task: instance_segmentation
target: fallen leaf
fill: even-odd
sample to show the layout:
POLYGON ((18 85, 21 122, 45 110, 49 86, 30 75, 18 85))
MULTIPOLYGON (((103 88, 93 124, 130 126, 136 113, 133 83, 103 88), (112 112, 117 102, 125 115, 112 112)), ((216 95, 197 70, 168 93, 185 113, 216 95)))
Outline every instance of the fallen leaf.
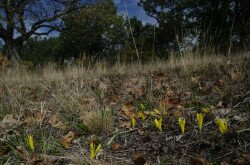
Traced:
POLYGON ((223 79, 218 79, 220 80, 215 81, 215 85, 220 86, 218 87, 222 87, 224 84, 224 83, 223 79))
POLYGON ((190 160, 192 160, 193 165, 205 165, 206 164, 206 160, 204 158, 198 157, 194 157, 190 160))
POLYGON ((243 158, 249 163, 250 163, 250 154, 243 154, 243 158))
POLYGON ((22 146, 18 146, 17 145, 16 150, 20 157, 24 158, 25 157, 24 154, 24 148, 22 146))
POLYGON ((179 109, 183 108, 181 104, 180 106, 179 102, 178 104, 177 101, 171 98, 168 98, 167 96, 167 98, 160 100, 159 105, 160 109, 164 109, 166 112, 169 108, 170 109, 174 108, 179 109))
POLYGON ((117 151, 121 146, 121 145, 117 143, 113 143, 111 146, 111 148, 113 151, 117 151))
POLYGON ((173 111, 173 116, 176 117, 180 117, 182 114, 182 112, 178 110, 174 110, 176 111, 173 111))
POLYGON ((37 155, 32 155, 29 161, 29 164, 34 165, 43 165, 43 159, 38 157, 37 155))
POLYGON ((199 76, 195 77, 191 77, 191 82, 196 83, 198 83, 201 77, 199 76))
POLYGON ((222 108, 223 106, 223 104, 221 100, 217 105, 216 107, 218 108, 222 108))
POLYGON ((122 122, 123 123, 119 126, 121 127, 130 128, 132 127, 131 121, 126 121, 122 122))
POLYGON ((122 111, 126 116, 126 117, 130 118, 133 113, 134 115, 134 110, 135 110, 134 106, 130 103, 128 103, 124 105, 123 104, 122 111))
POLYGON ((60 142, 65 148, 69 148, 71 146, 71 142, 73 141, 75 137, 75 133, 71 131, 67 134, 67 135, 62 138, 60 142))
POLYGON ((46 115, 46 111, 26 111, 24 117, 24 123, 30 126, 31 125, 35 124, 37 123, 41 125, 44 120, 46 115))
POLYGON ((250 154, 244 154, 243 153, 242 158, 240 158, 237 162, 238 165, 245 165, 250 164, 250 154))
POLYGON ((228 71, 230 76, 231 76, 231 79, 234 80, 238 79, 241 74, 240 70, 238 69, 232 69, 228 71))
POLYGON ((145 165, 146 163, 146 162, 145 158, 141 155, 135 155, 133 159, 134 165, 145 165))
POLYGON ((220 165, 229 165, 226 161, 222 161, 221 163, 220 161, 220 165))
POLYGON ((168 89, 167 93, 165 94, 169 97, 175 96, 174 95, 174 91, 172 89, 168 89))
POLYGON ((177 109, 182 109, 183 107, 183 106, 179 104, 174 107, 177 109))
POLYGON ((65 129, 66 127, 67 126, 63 124, 63 123, 58 116, 59 115, 54 114, 56 115, 52 115, 49 119, 49 123, 53 126, 52 127, 60 129, 65 129))
POLYGON ((136 88, 134 87, 131 91, 131 92, 135 97, 136 98, 137 98, 144 95, 144 91, 142 87, 138 87, 136 88))
POLYGON ((137 132, 141 135, 145 134, 144 133, 143 129, 138 129, 138 131, 137 132))

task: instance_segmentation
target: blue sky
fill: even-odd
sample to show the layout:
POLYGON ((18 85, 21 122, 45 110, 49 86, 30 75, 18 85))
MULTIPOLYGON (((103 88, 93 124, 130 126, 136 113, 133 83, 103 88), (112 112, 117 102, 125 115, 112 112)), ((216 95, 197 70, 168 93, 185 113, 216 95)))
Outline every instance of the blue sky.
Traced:
POLYGON ((138 6, 138 4, 140 0, 114 0, 115 5, 117 6, 118 12, 120 14, 122 14, 127 15, 125 3, 125 1, 127 5, 128 15, 129 17, 133 17, 135 16, 140 20, 144 23, 142 24, 149 23, 156 24, 156 20, 155 19, 148 16, 143 9, 143 8, 138 6))

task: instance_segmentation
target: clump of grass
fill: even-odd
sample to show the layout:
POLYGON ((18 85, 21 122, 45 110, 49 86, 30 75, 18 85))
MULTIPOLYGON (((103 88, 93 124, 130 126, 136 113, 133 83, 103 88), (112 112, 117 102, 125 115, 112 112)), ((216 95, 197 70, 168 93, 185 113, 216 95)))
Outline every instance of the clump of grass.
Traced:
POLYGON ((84 113, 81 118, 81 119, 84 125, 86 125, 88 129, 91 133, 99 133, 104 132, 108 133, 112 132, 113 126, 113 111, 110 109, 104 109, 106 110, 99 111, 95 111, 95 110, 88 112, 84 112, 84 113))

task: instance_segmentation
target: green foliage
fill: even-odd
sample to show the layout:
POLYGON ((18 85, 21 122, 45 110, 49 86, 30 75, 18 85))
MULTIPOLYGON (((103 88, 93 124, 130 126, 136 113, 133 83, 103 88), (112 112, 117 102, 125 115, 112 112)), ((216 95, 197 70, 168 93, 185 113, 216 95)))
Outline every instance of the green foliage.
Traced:
POLYGON ((55 38, 32 38, 26 41, 21 52, 21 56, 26 66, 31 67, 51 61, 63 62, 68 59, 75 58, 79 58, 83 55, 91 56, 94 60, 105 59, 110 62, 114 62, 118 56, 122 61, 130 61, 137 60, 137 54, 138 52, 141 60, 148 60, 155 56, 160 57, 167 57, 170 52, 181 51, 181 49, 187 47, 186 43, 191 41, 194 37, 196 40, 196 47, 202 52, 214 51, 211 53, 221 53, 228 54, 230 51, 245 50, 249 49, 250 31, 249 2, 241 0, 230 1, 222 0, 216 1, 210 0, 202 1, 198 0, 166 1, 141 0, 139 4, 145 11, 150 16, 157 20, 157 25, 148 24, 144 24, 135 17, 131 18, 126 18, 118 14, 115 6, 113 0, 105 0, 89 6, 86 6, 63 16, 63 28, 59 36, 55 38))
POLYGON ((178 48, 178 44, 183 41, 184 38, 190 35, 198 37, 199 45, 204 51, 212 48, 219 52, 227 53, 231 47, 249 48, 249 41, 250 37, 249 32, 250 27, 249 6, 249 1, 239 0, 234 1, 218 0, 219 1, 209 0, 204 1, 198 0, 168 1, 163 1, 141 0, 139 5, 142 6, 148 15, 155 18, 159 25, 156 31, 156 44, 160 49, 166 50, 178 48))
POLYGON ((118 50, 120 45, 123 44, 125 36, 124 37, 123 20, 122 16, 117 16, 115 7, 113 1, 108 1, 105 3, 98 3, 92 6, 89 6, 71 14, 64 18, 65 24, 65 28, 62 32, 60 36, 64 49, 65 55, 70 56, 78 57, 79 55, 84 53, 88 55, 96 55, 101 56, 105 55, 106 56, 111 55, 117 50, 118 50))
POLYGON ((60 46, 59 38, 46 38, 42 39, 37 37, 35 37, 27 40, 22 50, 21 55, 22 59, 23 59, 25 64, 29 63, 28 64, 29 66, 33 64, 35 66, 39 64, 43 64, 49 61, 56 60, 54 59, 60 58, 60 46))

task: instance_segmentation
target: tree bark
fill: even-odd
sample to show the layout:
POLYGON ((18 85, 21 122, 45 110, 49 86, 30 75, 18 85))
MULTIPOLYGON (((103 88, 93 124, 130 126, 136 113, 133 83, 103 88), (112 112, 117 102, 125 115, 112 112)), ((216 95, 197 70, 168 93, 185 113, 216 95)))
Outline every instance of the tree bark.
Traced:
POLYGON ((7 41, 4 43, 6 43, 3 49, 3 55, 7 57, 12 62, 14 67, 17 67, 19 62, 21 61, 20 54, 20 50, 21 46, 20 45, 16 45, 15 42, 11 41, 7 41))

